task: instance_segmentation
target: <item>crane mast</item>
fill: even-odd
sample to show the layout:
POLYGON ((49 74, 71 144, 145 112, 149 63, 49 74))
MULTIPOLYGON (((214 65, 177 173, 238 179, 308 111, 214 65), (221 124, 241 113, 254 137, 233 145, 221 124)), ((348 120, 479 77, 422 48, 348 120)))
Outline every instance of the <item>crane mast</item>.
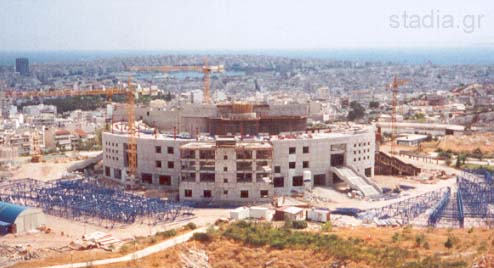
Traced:
POLYGON ((207 104, 211 104, 210 83, 210 73, 220 73, 224 72, 224 65, 215 65, 211 66, 208 64, 208 60, 207 56, 204 60, 204 66, 186 65, 182 65, 174 66, 170 65, 158 66, 133 66, 129 67, 129 70, 134 71, 146 71, 169 72, 202 72, 204 76, 203 77, 203 103, 207 104))
POLYGON ((408 80, 401 80, 396 77, 398 76, 394 76, 393 82, 389 85, 388 86, 388 90, 392 90, 392 105, 391 126, 391 147, 390 152, 391 154, 395 154, 397 153, 395 149, 396 143, 395 145, 395 140, 397 136, 396 122, 397 108, 398 102, 397 98, 398 92, 398 88, 408 82, 408 80))

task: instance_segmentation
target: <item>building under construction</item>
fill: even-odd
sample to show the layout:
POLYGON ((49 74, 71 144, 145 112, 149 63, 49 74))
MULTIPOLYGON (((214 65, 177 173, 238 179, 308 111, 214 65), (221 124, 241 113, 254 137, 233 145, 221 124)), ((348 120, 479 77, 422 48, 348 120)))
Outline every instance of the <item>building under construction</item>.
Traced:
POLYGON ((210 135, 226 135, 230 134, 251 135, 257 135, 260 133, 266 133, 271 135, 275 135, 284 132, 294 132, 305 131, 307 124, 307 117, 302 115, 270 115, 270 106, 265 104, 230 103, 232 104, 223 104, 217 105, 217 117, 209 117, 210 135))

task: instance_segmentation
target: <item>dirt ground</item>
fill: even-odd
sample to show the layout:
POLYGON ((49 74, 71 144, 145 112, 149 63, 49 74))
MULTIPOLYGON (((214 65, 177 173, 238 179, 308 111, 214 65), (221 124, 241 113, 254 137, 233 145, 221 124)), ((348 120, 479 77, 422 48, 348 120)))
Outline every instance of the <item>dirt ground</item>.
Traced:
POLYGON ((494 133, 475 133, 471 135, 451 136, 446 136, 438 142, 425 143, 423 147, 424 147, 426 151, 433 151, 439 148, 445 151, 450 150, 454 152, 470 153, 479 147, 484 154, 494 155, 494 133))
POLYGON ((58 248, 66 246, 72 241, 80 238, 85 234, 89 234, 98 231, 111 234, 115 237, 121 240, 125 240, 132 239, 139 236, 148 236, 160 232, 182 226, 190 222, 194 222, 198 226, 205 226, 214 223, 218 218, 230 216, 227 209, 196 209, 193 216, 188 218, 183 218, 173 222, 168 222, 156 225, 152 225, 136 223, 131 225, 111 229, 96 225, 66 219, 49 215, 45 215, 47 225, 52 231, 48 234, 39 232, 15 235, 11 234, 0 237, 0 243, 6 245, 12 246, 21 245, 29 245, 35 249, 58 248))
MULTIPOLYGON (((464 260, 468 265, 479 260, 483 253, 493 249, 494 241, 494 231, 487 229, 440 229, 408 228, 373 228, 359 227, 357 228, 334 228, 330 233, 346 239, 362 239, 364 246, 370 248, 374 247, 378 248, 391 245, 416 252, 419 257, 431 256, 435 254, 439 256, 444 260, 464 260), (445 243, 449 236, 456 241, 451 249, 445 248, 445 243)), ((212 267, 227 268, 260 267, 329 267, 336 260, 323 251, 319 251, 308 248, 289 248, 281 250, 273 249, 268 246, 254 247, 220 237, 216 237, 212 242, 204 243, 190 241, 183 245, 154 254, 148 257, 130 262, 101 266, 96 268, 135 267, 147 268, 152 267, 181 267, 179 254, 189 248, 204 250, 209 258, 209 262, 212 267)), ((350 268, 363 267, 373 267, 367 264, 350 262, 346 267, 350 268)), ((62 258, 57 260, 52 260, 50 264, 56 263, 61 264, 69 262, 68 257, 62 258)), ((44 261, 30 262, 31 267, 36 267, 46 265, 44 261)), ((103 257, 99 254, 94 256, 103 257)))
POLYGON ((91 157, 96 155, 101 152, 96 151, 94 152, 66 152, 67 156, 53 155, 48 155, 44 157, 45 162, 37 163, 30 163, 30 157, 18 157, 17 162, 21 164, 16 168, 10 171, 4 173, 10 173, 12 179, 33 178, 38 179, 36 180, 46 181, 58 179, 67 171, 67 168, 76 163, 83 161, 84 160, 76 160, 68 161, 67 159, 78 157, 91 157))

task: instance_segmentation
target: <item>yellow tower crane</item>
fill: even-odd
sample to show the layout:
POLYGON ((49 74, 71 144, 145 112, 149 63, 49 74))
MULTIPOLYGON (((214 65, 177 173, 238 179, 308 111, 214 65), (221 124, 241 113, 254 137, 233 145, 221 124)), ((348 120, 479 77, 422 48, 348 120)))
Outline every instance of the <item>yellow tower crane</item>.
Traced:
POLYGON ((133 66, 129 67, 129 71, 144 71, 167 72, 201 72, 204 74, 203 81, 204 82, 203 89, 203 103, 209 104, 211 103, 210 84, 210 73, 220 73, 225 72, 224 65, 216 65, 212 66, 208 65, 208 61, 207 56, 204 60, 204 65, 202 66, 179 65, 175 66, 168 65, 162 66, 133 66))
POLYGON ((398 88, 403 85, 409 82, 408 80, 401 80, 396 77, 398 76, 395 76, 392 83, 387 86, 387 89, 392 91, 392 105, 391 126, 391 146, 390 153, 392 154, 396 154, 395 147, 395 140, 397 136, 396 121, 396 117, 397 111, 396 111, 398 103, 397 97, 398 93, 398 88))

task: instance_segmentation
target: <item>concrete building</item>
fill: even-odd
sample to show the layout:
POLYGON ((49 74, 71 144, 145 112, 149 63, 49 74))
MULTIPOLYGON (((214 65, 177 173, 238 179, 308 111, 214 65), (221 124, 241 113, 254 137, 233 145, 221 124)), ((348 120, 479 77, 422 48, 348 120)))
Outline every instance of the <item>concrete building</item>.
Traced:
POLYGON ((272 146, 268 142, 258 141, 238 141, 233 137, 218 138, 214 141, 202 142, 192 142, 181 146, 182 179, 179 186, 180 200, 228 202, 242 201, 246 202, 269 201, 273 194, 273 186, 271 182, 272 146))
POLYGON ((324 186, 331 187, 342 184, 359 191, 366 196, 379 194, 380 190, 371 180, 374 174, 375 132, 373 127, 356 126, 337 129, 331 132, 270 135, 247 138, 239 136, 201 136, 194 139, 180 136, 157 134, 141 131, 137 140, 137 182, 126 177, 128 164, 127 149, 128 137, 122 127, 115 127, 120 124, 115 124, 113 133, 103 132, 103 153, 104 177, 128 186, 138 183, 147 187, 156 187, 179 191, 180 200, 222 202, 250 202, 267 201, 275 195, 289 195, 295 191, 302 192, 309 186, 324 186))
POLYGON ((408 134, 410 135, 407 135, 400 137, 397 138, 396 141, 398 145, 415 146, 417 146, 422 142, 427 140, 428 136, 426 135, 412 134, 408 134))
MULTIPOLYGON (((397 122, 396 124, 397 134, 405 134, 409 133, 418 134, 437 136, 454 135, 460 135, 464 133, 465 127, 460 125, 446 124, 420 123, 404 122, 397 122)), ((391 133, 391 122, 377 122, 376 126, 381 129, 381 133, 391 133)))
POLYGON ((29 60, 26 58, 16 58, 16 62, 15 66, 16 72, 20 73, 23 76, 28 76, 29 74, 29 60))

